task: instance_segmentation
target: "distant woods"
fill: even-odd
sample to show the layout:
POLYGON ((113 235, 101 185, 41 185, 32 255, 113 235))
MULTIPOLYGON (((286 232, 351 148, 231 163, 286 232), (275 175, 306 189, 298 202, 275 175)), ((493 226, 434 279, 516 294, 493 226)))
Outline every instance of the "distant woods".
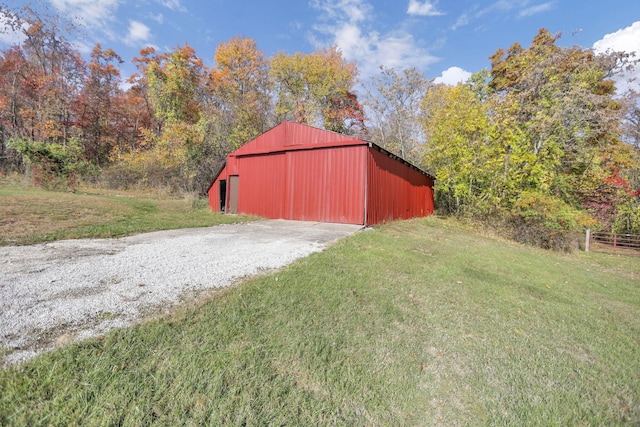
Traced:
POLYGON ((114 187, 144 186, 165 188, 171 191, 204 193, 229 153, 285 119, 367 139, 436 175, 436 205, 441 213, 489 221, 519 240, 557 249, 569 246, 571 233, 589 226, 615 232, 640 233, 640 106, 637 92, 617 93, 614 78, 617 72, 635 64, 629 54, 622 52, 597 53, 590 49, 559 47, 559 36, 541 29, 527 48, 517 43, 490 56, 491 69, 478 71, 468 81, 454 86, 438 85, 417 70, 381 68, 380 74, 359 81, 356 64, 346 60, 335 46, 310 53, 278 53, 268 58, 250 38, 234 37, 208 53, 216 64, 210 68, 189 44, 162 53, 146 47, 133 60, 138 72, 125 78, 120 73, 122 58, 112 49, 97 45, 85 59, 69 40, 75 30, 62 28, 57 17, 42 17, 27 7, 18 10, 0 9, 6 29, 22 35, 20 42, 0 52, 0 173, 20 172, 29 175, 35 183, 47 188, 73 188, 80 179, 114 187))

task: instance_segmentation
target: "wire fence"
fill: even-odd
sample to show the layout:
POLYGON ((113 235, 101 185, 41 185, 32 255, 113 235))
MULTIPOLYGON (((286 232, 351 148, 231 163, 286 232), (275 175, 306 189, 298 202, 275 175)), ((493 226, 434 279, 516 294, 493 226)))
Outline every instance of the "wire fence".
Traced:
POLYGON ((620 234, 601 232, 591 232, 587 229, 586 249, 587 251, 610 252, 608 253, 634 255, 640 256, 640 235, 630 234, 620 234))

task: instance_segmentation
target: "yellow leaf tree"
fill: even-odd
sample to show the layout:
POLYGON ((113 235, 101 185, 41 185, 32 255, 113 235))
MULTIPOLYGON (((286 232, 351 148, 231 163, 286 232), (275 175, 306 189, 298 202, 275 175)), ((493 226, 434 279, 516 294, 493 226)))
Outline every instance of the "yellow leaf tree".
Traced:
POLYGON ((330 130, 343 132, 355 123, 359 125, 363 119, 362 110, 353 91, 358 73, 355 63, 346 61, 336 46, 309 54, 296 53, 291 56, 280 52, 271 59, 271 75, 276 93, 276 115, 278 121, 288 120, 320 127, 330 130))
POLYGON ((209 76, 209 85, 212 97, 207 107, 207 116, 211 126, 211 137, 218 140, 223 155, 236 148, 267 130, 272 124, 270 120, 271 106, 269 73, 268 68, 268 62, 263 53, 258 49, 254 40, 250 38, 234 37, 227 42, 218 44, 214 58, 216 64, 212 69, 209 76))

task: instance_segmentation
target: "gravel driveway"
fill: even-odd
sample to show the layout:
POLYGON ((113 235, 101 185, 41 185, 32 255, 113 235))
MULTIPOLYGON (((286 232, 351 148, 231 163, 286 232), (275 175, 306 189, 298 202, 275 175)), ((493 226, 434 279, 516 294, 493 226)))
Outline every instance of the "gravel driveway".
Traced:
POLYGON ((42 352, 73 341, 104 334, 112 328, 127 326, 142 318, 167 312, 177 303, 200 291, 230 285, 237 279, 284 266, 297 259, 323 249, 330 242, 353 233, 362 227, 353 225, 277 220, 268 220, 250 223, 148 233, 117 239, 94 239, 70 240, 27 246, 0 247, 0 356, 5 364, 21 362, 42 352))

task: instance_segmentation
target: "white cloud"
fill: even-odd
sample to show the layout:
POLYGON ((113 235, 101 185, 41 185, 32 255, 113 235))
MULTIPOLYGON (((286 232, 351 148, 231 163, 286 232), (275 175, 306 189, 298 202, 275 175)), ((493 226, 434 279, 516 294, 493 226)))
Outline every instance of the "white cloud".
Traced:
POLYGON ((454 86, 459 83, 467 81, 471 77, 472 73, 465 70, 459 67, 454 66, 447 69, 443 71, 441 76, 434 79, 434 83, 439 84, 444 84, 454 86))
POLYGON ((494 3, 488 7, 488 10, 495 10, 493 9, 507 11, 515 9, 519 9, 527 6, 530 2, 530 0, 499 0, 494 3))
POLYGON ((379 66, 395 68, 407 68, 414 67, 421 69, 437 60, 409 33, 401 28, 393 31, 382 33, 374 29, 372 22, 374 17, 373 7, 365 0, 312 0, 310 4, 322 13, 319 19, 321 23, 314 26, 315 33, 310 36, 314 44, 319 48, 329 45, 336 45, 342 52, 346 60, 355 61, 363 78, 379 73, 379 66))
POLYGON ((72 46, 80 52, 81 54, 86 55, 90 55, 95 45, 91 45, 83 41, 76 40, 72 42, 72 46))
POLYGON ((49 0, 60 15, 69 17, 78 18, 82 24, 92 28, 98 27, 104 31, 107 23, 113 21, 115 14, 121 0, 49 0))
MULTIPOLYGON (((369 48, 360 29, 357 25, 350 23, 344 23, 330 30, 333 34, 334 41, 340 48, 346 57, 357 57, 361 53, 362 53, 369 48)), ((372 34, 372 37, 376 39, 376 35, 372 34)))
POLYGON ((600 40, 595 42, 593 46, 594 49, 599 52, 604 52, 608 50, 631 52, 636 52, 640 54, 640 27, 640 20, 627 27, 619 30, 613 33, 607 34, 600 40))
POLYGON ((13 29, 10 20, 4 15, 0 15, 0 43, 12 46, 15 45, 20 45, 26 38, 24 33, 28 28, 27 24, 23 24, 19 29, 13 29))
POLYGON ((473 4, 461 13, 454 24, 449 28, 454 31, 473 23, 476 31, 481 30, 485 30, 488 17, 504 19, 520 19, 551 10, 555 7, 557 0, 549 1, 542 3, 535 4, 530 0, 498 0, 482 6, 482 8, 477 4, 473 4))
POLYGON ((503 14, 510 15, 514 12, 517 12, 517 17, 521 18, 530 16, 550 10, 554 7, 557 1, 548 1, 543 3, 533 4, 531 0, 499 0, 474 13, 474 18, 478 19, 490 14, 503 14))
POLYGON ((131 46, 135 46, 148 41, 150 37, 150 28, 143 23, 136 21, 131 20, 129 23, 129 28, 128 33, 126 37, 125 43, 131 46))
POLYGON ((428 16, 440 16, 445 14, 437 10, 435 4, 429 0, 422 2, 418 0, 410 0, 407 12, 409 15, 428 16))
MULTIPOLYGON (((636 21, 631 25, 627 27, 606 35, 601 40, 594 42, 593 49, 597 52, 618 51, 622 51, 635 54, 635 59, 640 59, 640 21, 636 21)), ((615 79, 619 93, 624 93, 628 89, 633 89, 640 92, 640 66, 636 65, 633 70, 624 71, 615 79)))
POLYGON ((311 0, 310 5, 314 8, 324 12, 323 20, 328 20, 345 19, 350 22, 361 22, 371 19, 372 6, 364 0, 311 0))
POLYGON ((404 32, 386 34, 382 39, 379 40, 376 46, 376 51, 378 62, 383 61, 379 64, 370 64, 375 65, 376 69, 381 65, 398 69, 413 67, 421 69, 438 60, 433 56, 429 55, 423 48, 419 47, 412 35, 404 32))
POLYGON ((453 30, 457 30, 457 29, 467 25, 470 21, 469 15, 467 13, 463 13, 457 20, 455 24, 453 25, 451 29, 453 30))
POLYGON ((181 0, 158 0, 158 3, 163 6, 173 11, 180 12, 185 12, 187 11, 186 7, 182 5, 181 0))
POLYGON ((153 14, 155 13, 151 13, 147 16, 151 19, 161 25, 164 24, 164 15, 161 13, 153 14))
POLYGON ((545 3, 528 7, 520 11, 519 16, 520 17, 526 17, 530 16, 547 11, 552 9, 554 5, 554 2, 547 2, 545 3))

